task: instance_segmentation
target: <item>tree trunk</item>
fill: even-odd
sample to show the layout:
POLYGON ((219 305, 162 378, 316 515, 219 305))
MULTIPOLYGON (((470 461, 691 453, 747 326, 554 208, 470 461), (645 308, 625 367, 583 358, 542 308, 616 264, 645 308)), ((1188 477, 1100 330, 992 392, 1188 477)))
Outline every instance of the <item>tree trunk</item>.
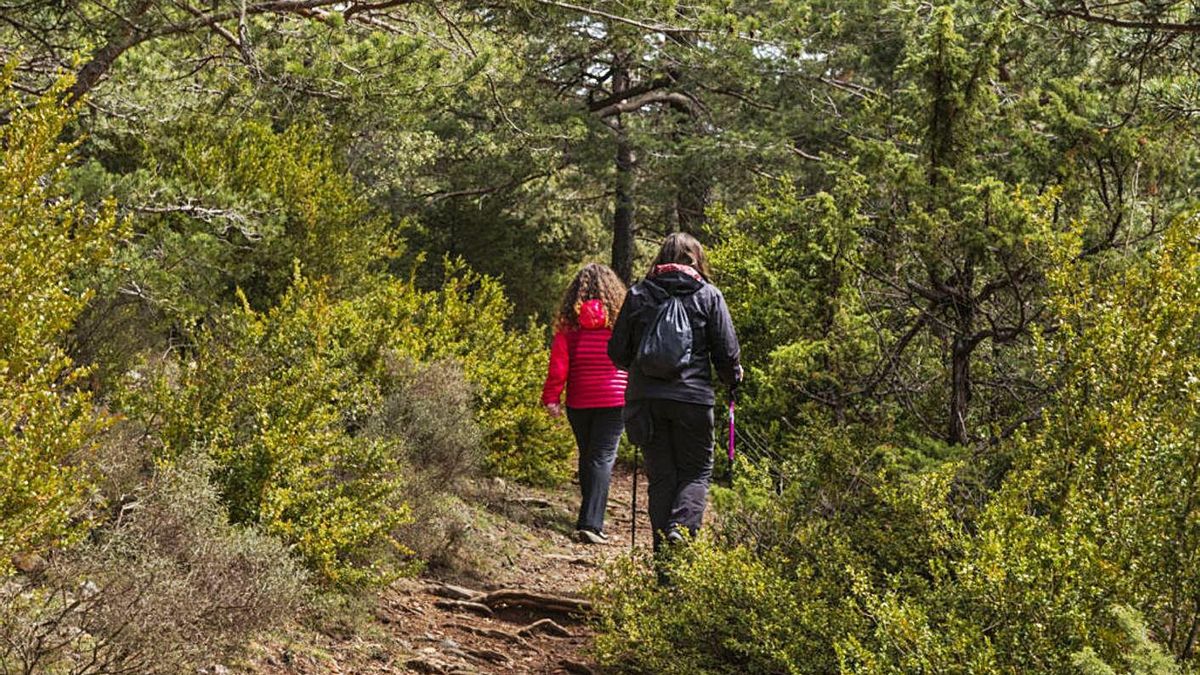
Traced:
POLYGON ((155 0, 139 0, 121 19, 117 28, 110 34, 106 43, 94 53, 87 63, 82 66, 76 74, 75 81, 67 91, 67 101, 73 104, 90 91, 107 73, 118 58, 126 51, 143 40, 146 34, 138 28, 138 22, 155 4, 155 0))
MULTIPOLYGON (((711 182, 705 167, 698 166, 693 162, 681 161, 675 172, 674 216, 679 230, 694 234, 703 226, 711 186, 711 182)), ((696 113, 695 108, 676 101, 671 104, 674 126, 671 137, 676 146, 682 146, 694 132, 695 117, 696 113)))
POLYGON ((955 445, 965 445, 969 439, 967 418, 971 395, 970 360, 978 342, 973 333, 976 307, 973 295, 975 261, 970 256, 959 272, 955 274, 948 286, 954 316, 955 332, 952 345, 951 360, 950 425, 948 442, 955 445))
POLYGON ((630 284, 633 278, 634 240, 634 211, 633 192, 634 184, 633 167, 634 157, 632 148, 622 131, 617 143, 616 166, 617 170, 615 206, 613 225, 612 267, 625 284, 630 284))
MULTIPOLYGON (((613 222, 612 268, 625 284, 630 284, 633 278, 634 244, 634 168, 635 156, 624 127, 622 118, 619 114, 612 126, 616 132, 617 144, 615 160, 616 170, 615 200, 613 222)), ((624 64, 624 57, 618 54, 614 60, 613 81, 613 95, 619 95, 629 88, 629 76, 624 64)))
POLYGON ((707 177, 698 173, 686 172, 679 176, 676 188, 675 209, 679 230, 694 234, 704 225, 706 218, 706 210, 710 188, 707 177))
POLYGON ((971 397, 970 360, 972 349, 966 336, 960 335, 955 338, 952 346, 951 371, 950 425, 948 439, 949 443, 956 445, 964 445, 968 439, 967 416, 971 397))

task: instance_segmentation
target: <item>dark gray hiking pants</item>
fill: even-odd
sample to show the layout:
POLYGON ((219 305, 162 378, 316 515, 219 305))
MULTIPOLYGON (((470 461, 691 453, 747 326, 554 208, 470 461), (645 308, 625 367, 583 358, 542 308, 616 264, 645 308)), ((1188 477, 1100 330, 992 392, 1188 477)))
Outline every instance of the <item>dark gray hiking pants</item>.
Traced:
POLYGON ((579 479, 582 498, 576 528, 603 532, 604 521, 611 476, 623 427, 621 407, 568 409, 567 415, 577 442, 579 453, 579 479))
POLYGON ((651 425, 649 441, 644 444, 643 451, 648 478, 649 512, 654 538, 654 550, 659 550, 664 535, 675 527, 685 528, 694 535, 702 523, 713 466, 714 414, 712 406, 657 399, 641 400, 648 409, 651 425))

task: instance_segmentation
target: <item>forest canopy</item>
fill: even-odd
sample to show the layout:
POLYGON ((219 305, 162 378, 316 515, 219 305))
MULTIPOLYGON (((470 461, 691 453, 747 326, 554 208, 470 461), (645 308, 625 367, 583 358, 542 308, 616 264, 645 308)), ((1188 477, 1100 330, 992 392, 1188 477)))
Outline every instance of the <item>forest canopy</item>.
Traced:
POLYGON ((1193 673, 1200 644, 1200 246, 1197 212, 1200 15, 1191 3, 1054 0, 698 2, 353 0, 0 0, 0 635, 0 671, 74 672, 86 653, 114 672, 176 672, 294 616, 313 597, 369 593, 444 555, 424 530, 478 478, 557 486, 571 476, 571 437, 539 407, 553 314, 565 283, 584 262, 606 262, 627 282, 640 278, 665 233, 691 232, 707 247, 742 343, 741 454, 714 495, 715 525, 670 562, 670 587, 634 560, 610 569, 597 590, 597 658, 619 673, 1000 672, 1193 673), (214 618, 237 597, 235 617, 214 618), (84 580, 104 592, 74 594, 84 580))

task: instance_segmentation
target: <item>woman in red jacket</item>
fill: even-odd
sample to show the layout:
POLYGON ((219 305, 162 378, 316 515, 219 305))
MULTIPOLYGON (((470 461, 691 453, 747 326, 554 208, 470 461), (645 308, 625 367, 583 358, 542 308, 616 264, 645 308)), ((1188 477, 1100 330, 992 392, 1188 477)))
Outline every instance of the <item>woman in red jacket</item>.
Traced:
POLYGON ((624 285, 610 268, 599 264, 587 264, 576 276, 567 289, 555 322, 555 331, 548 374, 543 389, 542 402, 553 417, 563 414, 560 399, 565 384, 566 392, 566 412, 579 448, 579 479, 582 496, 575 536, 583 543, 603 543, 608 540, 603 531, 605 512, 611 474, 623 428, 622 415, 627 374, 615 367, 607 354, 607 344, 626 292, 624 285))

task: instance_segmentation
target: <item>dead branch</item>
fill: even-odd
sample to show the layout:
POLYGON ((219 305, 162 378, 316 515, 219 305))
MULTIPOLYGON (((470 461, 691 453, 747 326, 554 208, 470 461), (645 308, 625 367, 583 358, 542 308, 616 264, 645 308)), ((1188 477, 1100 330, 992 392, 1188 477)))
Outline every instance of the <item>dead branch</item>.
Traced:
POLYGON ((516 635, 527 637, 531 636, 539 632, 558 637, 570 638, 573 637, 570 631, 548 618, 543 618, 528 625, 518 630, 516 635))
POLYGON ((469 601, 484 594, 483 592, 451 584, 439 583, 435 583, 426 587, 427 592, 440 597, 455 600, 460 600, 469 601))

